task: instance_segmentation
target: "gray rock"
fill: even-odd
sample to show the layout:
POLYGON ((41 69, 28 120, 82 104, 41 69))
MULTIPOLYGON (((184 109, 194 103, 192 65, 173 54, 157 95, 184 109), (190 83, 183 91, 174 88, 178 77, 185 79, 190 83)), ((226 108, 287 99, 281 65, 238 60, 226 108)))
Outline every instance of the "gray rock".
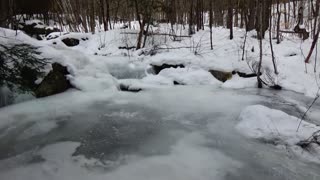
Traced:
POLYGON ((66 76, 67 75, 69 74, 67 67, 65 67, 57 63, 52 64, 53 70, 46 76, 42 82, 35 91, 35 94, 37 98, 45 97, 57 94, 64 92, 69 89, 73 87, 72 86, 66 76))
POLYGON ((66 38, 62 40, 63 43, 70 47, 72 47, 76 46, 80 44, 80 40, 73 38, 66 38))
POLYGON ((226 72, 215 70, 209 70, 209 71, 214 77, 220 81, 225 82, 230 79, 231 79, 233 75, 232 76, 232 72, 226 72))

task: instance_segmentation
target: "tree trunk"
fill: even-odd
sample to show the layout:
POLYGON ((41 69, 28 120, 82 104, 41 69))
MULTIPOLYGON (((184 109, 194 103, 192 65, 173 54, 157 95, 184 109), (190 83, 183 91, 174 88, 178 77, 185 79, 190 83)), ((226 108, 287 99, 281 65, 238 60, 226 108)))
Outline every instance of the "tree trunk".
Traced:
POLYGON ((316 2, 316 6, 314 12, 314 21, 313 34, 314 38, 316 36, 316 32, 318 21, 319 12, 320 8, 320 0, 317 0, 316 2))
MULTIPOLYGON (((260 77, 262 65, 263 55, 263 49, 262 42, 262 38, 259 38, 259 50, 260 50, 259 52, 260 56, 258 68, 257 77, 258 84, 258 88, 262 88, 263 87, 261 78, 260 77)), ((263 0, 259 0, 259 9, 260 9, 258 17, 258 23, 260 26, 260 36, 263 32, 263 10, 262 12, 263 5, 262 1, 265 1, 263 0)))
POLYGON ((212 32, 213 18, 213 0, 210 0, 210 5, 209 20, 210 34, 210 40, 211 50, 213 50, 213 39, 212 35, 213 37, 212 32))
POLYGON ((104 0, 100 0, 100 7, 101 5, 100 9, 101 8, 100 12, 101 10, 102 21, 104 26, 104 30, 107 31, 108 31, 108 27, 107 20, 105 14, 105 4, 104 0))
POLYGON ((140 17, 140 12, 139 7, 138 0, 135 0, 134 3, 135 3, 136 15, 139 23, 140 29, 138 36, 137 43, 137 48, 136 46, 137 51, 139 49, 141 49, 141 45, 144 31, 145 22, 143 21, 143 17, 140 17))
POLYGON ((93 35, 95 32, 95 23, 96 25, 95 20, 95 1, 91 1, 89 5, 90 6, 89 10, 89 14, 88 21, 89 19, 90 30, 92 33, 93 35))
POLYGON ((7 22, 7 18, 9 17, 9 11, 8 13, 9 8, 9 4, 8 0, 1 0, 0 3, 0 27, 6 27, 7 25, 6 20, 7 22))
MULTIPOLYGON (((313 41, 312 44, 312 45, 309 52, 307 57, 305 61, 305 63, 309 63, 311 57, 316 46, 318 42, 320 31, 320 23, 318 20, 318 24, 317 28, 318 28, 313 41)), ((320 0, 316 0, 318 1, 315 3, 319 4, 320 2, 320 0)), ((319 14, 319 7, 317 10, 318 12, 317 12, 315 12, 319 14)))
POLYGON ((280 22, 281 18, 280 7, 280 0, 277 0, 277 44, 280 44, 280 22))
MULTIPOLYGON (((271 52, 273 65, 274 67, 274 73, 277 74, 278 74, 277 66, 276 63, 274 51, 273 47, 272 38, 272 16, 270 16, 269 21, 270 21, 269 24, 269 28, 270 26, 269 31, 269 39, 271 52)), ((270 10, 271 12, 271 9, 270 10)))
POLYGON ((189 35, 193 35, 194 34, 193 25, 193 18, 194 12, 193 11, 194 7, 193 9, 194 4, 194 0, 191 0, 190 7, 190 9, 189 14, 190 12, 189 17, 189 35))
POLYGON ((246 15, 248 16, 246 22, 247 22, 246 26, 246 30, 249 31, 254 30, 255 28, 255 19, 257 11, 255 3, 255 0, 250 0, 249 3, 249 14, 246 15))
POLYGON ((232 0, 229 0, 228 7, 228 27, 230 30, 230 40, 234 39, 233 38, 233 13, 232 0))

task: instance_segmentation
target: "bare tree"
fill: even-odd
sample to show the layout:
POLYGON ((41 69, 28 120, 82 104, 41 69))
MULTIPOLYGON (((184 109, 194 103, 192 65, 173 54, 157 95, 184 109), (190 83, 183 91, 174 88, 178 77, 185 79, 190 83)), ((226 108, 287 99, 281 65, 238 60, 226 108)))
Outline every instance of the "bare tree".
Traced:
POLYGON ((210 42, 211 50, 213 50, 213 36, 212 38, 213 34, 212 36, 213 31, 212 33, 213 18, 213 0, 210 0, 210 4, 209 15, 209 20, 210 34, 210 42))

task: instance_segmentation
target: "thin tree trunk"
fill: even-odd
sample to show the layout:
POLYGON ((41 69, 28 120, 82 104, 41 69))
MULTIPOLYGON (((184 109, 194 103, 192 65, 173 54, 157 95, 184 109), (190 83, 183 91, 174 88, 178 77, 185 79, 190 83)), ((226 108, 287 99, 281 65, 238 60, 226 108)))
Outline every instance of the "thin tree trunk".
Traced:
POLYGON ((275 56, 273 47, 272 38, 272 16, 270 16, 269 29, 269 33, 270 47, 272 56, 272 60, 274 68, 274 73, 277 74, 278 74, 278 72, 276 64, 275 56))
POLYGON ((242 61, 246 60, 244 59, 246 47, 246 45, 248 30, 247 32, 246 30, 245 35, 243 46, 242 59, 242 61))
MULTIPOLYGON (((260 77, 262 65, 263 55, 263 51, 262 47, 263 49, 262 40, 263 40, 261 36, 259 39, 259 46, 260 50, 259 52, 260 56, 258 68, 257 77, 258 84, 258 88, 262 88, 263 87, 261 78, 260 77)), ((258 17, 259 21, 258 21, 260 28, 259 28, 260 30, 260 35, 262 35, 263 31, 263 10, 262 12, 263 7, 262 2, 264 0, 259 0, 259 10, 260 8, 259 19, 258 17)))
POLYGON ((308 54, 308 55, 305 60, 305 63, 309 63, 311 57, 318 41, 320 32, 320 24, 319 22, 317 32, 312 43, 312 45, 308 54))
POLYGON ((234 39, 233 38, 233 11, 232 4, 232 0, 229 0, 228 7, 229 5, 228 10, 228 27, 230 30, 230 40, 234 39))
POLYGON ((137 49, 141 49, 141 45, 144 31, 145 21, 140 17, 140 13, 139 8, 138 0, 136 0, 134 1, 135 5, 136 13, 140 28, 139 35, 138 33, 137 45, 136 49, 139 50, 137 49))
POLYGON ((316 3, 316 5, 314 13, 314 21, 313 34, 314 38, 316 34, 317 25, 318 23, 318 19, 320 7, 320 0, 317 0, 316 3))
POLYGON ((194 34, 193 25, 193 15, 194 15, 193 11, 194 7, 193 9, 194 4, 194 0, 191 0, 190 6, 190 10, 189 14, 190 12, 189 19, 189 35, 190 35, 194 34))
POLYGON ((106 31, 108 31, 108 28, 107 19, 105 15, 105 4, 104 0, 100 0, 101 12, 102 18, 101 16, 103 23, 105 32, 106 31))
MULTIPOLYGON (((277 0, 277 44, 280 44, 280 22, 281 18, 280 7, 280 0, 277 0)), ((271 28, 271 24, 270 22, 270 26, 271 28)))
POLYGON ((213 50, 213 39, 212 35, 213 37, 212 32, 213 34, 212 30, 213 18, 213 0, 210 0, 210 6, 209 19, 210 33, 210 40, 211 50, 213 50))

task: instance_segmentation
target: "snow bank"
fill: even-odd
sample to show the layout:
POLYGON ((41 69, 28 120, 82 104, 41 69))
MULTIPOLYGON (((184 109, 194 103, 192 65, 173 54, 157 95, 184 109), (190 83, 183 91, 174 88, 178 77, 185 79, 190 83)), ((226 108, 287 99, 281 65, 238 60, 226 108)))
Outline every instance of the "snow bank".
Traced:
POLYGON ((297 118, 289 115, 281 111, 268 108, 264 106, 258 105, 250 106, 244 109, 241 114, 239 118, 241 122, 236 126, 240 131, 249 137, 256 138, 263 138, 269 140, 274 140, 279 138, 290 145, 294 145, 300 141, 305 140, 311 136, 315 131, 320 130, 320 128, 313 124, 303 121, 302 122, 298 132, 297 133, 297 128, 300 122, 301 121, 297 118))
POLYGON ((224 88, 237 89, 252 88, 256 88, 257 86, 257 78, 242 78, 238 75, 234 75, 231 79, 225 82, 222 86, 224 88))
MULTIPOLYGON (((114 59, 121 59, 126 58, 128 63, 136 62, 140 64, 139 69, 147 69, 150 64, 158 65, 167 64, 182 64, 189 70, 166 70, 158 77, 148 76, 141 83, 153 85, 156 84, 170 84, 168 80, 181 81, 185 84, 190 85, 216 84, 214 79, 209 79, 206 71, 214 69, 227 72, 236 71, 247 73, 252 73, 252 64, 259 60, 258 41, 254 38, 255 32, 249 32, 245 49, 245 61, 242 61, 242 49, 245 33, 243 29, 234 28, 234 40, 230 41, 228 37, 229 31, 226 29, 218 27, 213 29, 213 50, 210 50, 209 29, 198 32, 190 38, 183 38, 181 42, 172 42, 169 37, 165 42, 152 38, 148 38, 147 48, 140 51, 121 49, 118 47, 135 46, 136 42, 136 35, 132 34, 124 34, 127 32, 133 33, 137 30, 121 30, 117 29, 105 32, 96 32, 96 34, 84 33, 54 33, 49 36, 49 40, 38 41, 29 37, 20 31, 13 31, 4 29, 0 29, 0 43, 28 43, 40 47, 44 56, 52 58, 52 61, 59 62, 69 67, 73 67, 75 80, 80 75, 80 79, 73 81, 76 83, 80 82, 78 87, 83 87, 86 81, 93 81, 97 80, 97 84, 106 83, 102 80, 95 77, 94 72, 109 74, 117 74, 127 79, 131 79, 135 77, 127 77, 127 73, 118 73, 114 71, 123 71, 117 69, 107 72, 101 69, 109 69, 110 61, 114 62, 114 59), (68 47, 60 41, 64 38, 76 38, 80 40, 80 45, 73 47, 68 47), (159 48, 154 56, 144 55, 141 51, 153 49, 159 48), (90 76, 86 78, 82 76, 90 76), (3 36, 8 38, 1 38, 3 36)), ((311 64, 304 65, 304 55, 307 54, 311 44, 311 40, 307 40, 302 43, 300 39, 290 35, 290 39, 285 39, 279 44, 274 44, 274 50, 279 72, 279 75, 273 75, 277 83, 283 87, 283 89, 305 94, 307 96, 314 97, 318 91, 319 74, 314 72, 314 54, 311 58, 311 64)), ((234 76, 233 79, 225 83, 222 87, 235 89, 256 87, 256 78, 244 79, 234 76)), ((263 42, 263 48, 264 56, 262 65, 264 69, 273 69, 269 40, 268 37, 263 42)), ((165 24, 158 26, 153 31, 163 33, 171 29, 165 24)), ((108 86, 102 85, 95 85, 91 88, 97 87, 101 89, 108 86)), ((320 65, 318 62, 316 69, 319 69, 320 65)), ((187 33, 182 30, 182 34, 187 33)), ((140 79, 143 77, 138 74, 140 79)), ((264 73, 263 77, 267 77, 264 73)), ((86 87, 86 90, 91 89, 86 87)))
MULTIPOLYGON (((283 145, 288 147, 292 150, 298 155, 303 157, 310 156, 309 160, 316 158, 319 163, 320 161, 320 156, 316 157, 306 152, 307 155, 303 155, 303 150, 295 144, 301 141, 306 140, 312 136, 314 132, 319 131, 320 127, 302 120, 299 130, 297 131, 300 121, 298 118, 289 115, 281 111, 272 109, 261 105, 254 105, 246 108, 242 111, 239 118, 240 122, 236 127, 239 131, 248 137, 258 139, 264 140, 268 142, 272 142, 279 146, 283 145)), ((316 154, 320 155, 318 151, 316 154)), ((316 149, 320 150, 317 146, 316 149)))
POLYGON ((219 85, 222 83, 221 82, 214 78, 209 72, 202 69, 186 68, 180 68, 174 69, 176 68, 171 68, 169 69, 165 69, 160 72, 159 75, 165 77, 182 84, 189 85, 219 85))
POLYGON ((150 74, 140 80, 136 79, 130 79, 118 80, 118 84, 123 84, 133 89, 141 89, 158 88, 162 86, 164 87, 168 86, 172 86, 176 84, 185 85, 197 86, 200 85, 210 85, 214 86, 219 87, 222 83, 213 77, 209 72, 202 69, 186 68, 168 68, 170 69, 165 69, 161 71, 158 75, 154 75, 150 74))

